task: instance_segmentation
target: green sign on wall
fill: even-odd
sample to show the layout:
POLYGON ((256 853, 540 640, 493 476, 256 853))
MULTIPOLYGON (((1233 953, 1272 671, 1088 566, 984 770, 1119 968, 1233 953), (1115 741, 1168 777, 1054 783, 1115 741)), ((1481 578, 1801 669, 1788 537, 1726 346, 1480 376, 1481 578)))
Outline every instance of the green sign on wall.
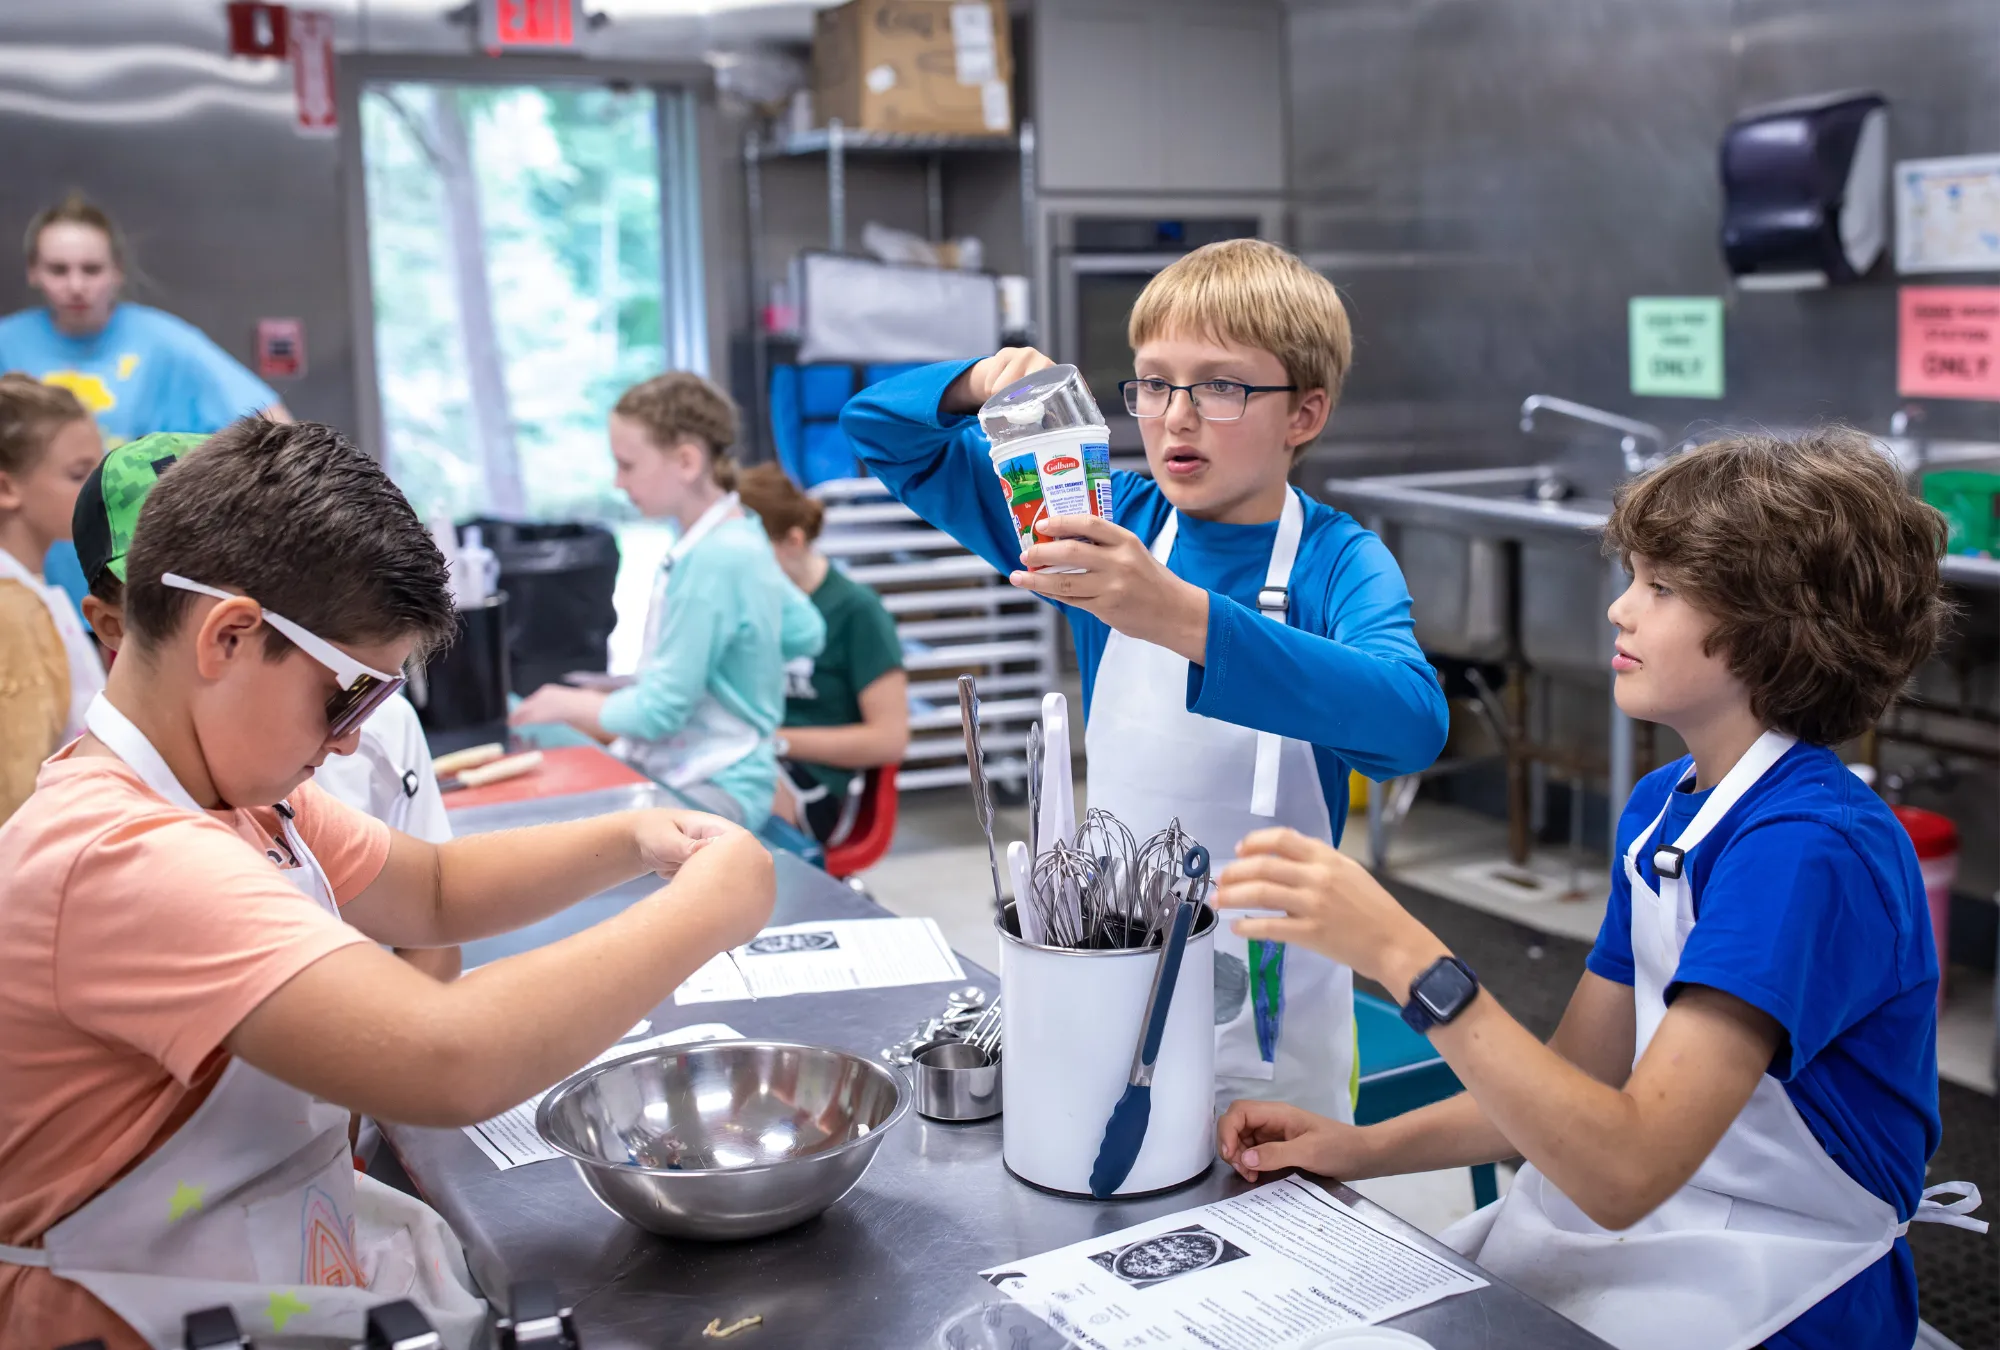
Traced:
POLYGON ((1724 391, 1723 344, 1723 301, 1717 297, 1633 297, 1629 302, 1631 390, 1638 395, 1720 399, 1724 391))

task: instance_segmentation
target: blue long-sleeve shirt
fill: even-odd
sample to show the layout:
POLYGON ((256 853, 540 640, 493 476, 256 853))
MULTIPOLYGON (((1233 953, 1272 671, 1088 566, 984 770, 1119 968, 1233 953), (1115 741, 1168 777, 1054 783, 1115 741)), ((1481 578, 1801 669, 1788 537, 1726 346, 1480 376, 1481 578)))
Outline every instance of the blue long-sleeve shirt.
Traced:
MULTIPOLYGON (((1190 664, 1185 704, 1191 712, 1310 743, 1337 840, 1345 820, 1349 767, 1380 780, 1431 765, 1445 742, 1447 712, 1441 686, 1413 636, 1408 591, 1393 557, 1377 537, 1342 512, 1308 498, 1302 540, 1290 580, 1289 625, 1265 617, 1256 609, 1278 524, 1226 525, 1183 515, 1168 565, 1176 575, 1210 592, 1206 662, 1190 664)), ((1019 567, 1019 538, 991 466, 990 444, 973 418, 939 412, 943 392, 972 363, 961 361, 923 367, 879 383, 849 401, 840 420, 862 459, 898 499, 1004 573, 1019 567)), ((1113 521, 1151 543, 1173 509, 1157 485, 1141 475, 1115 474, 1113 521)), ((1081 670, 1086 720, 1110 627, 1087 611, 1065 605, 1081 670)))

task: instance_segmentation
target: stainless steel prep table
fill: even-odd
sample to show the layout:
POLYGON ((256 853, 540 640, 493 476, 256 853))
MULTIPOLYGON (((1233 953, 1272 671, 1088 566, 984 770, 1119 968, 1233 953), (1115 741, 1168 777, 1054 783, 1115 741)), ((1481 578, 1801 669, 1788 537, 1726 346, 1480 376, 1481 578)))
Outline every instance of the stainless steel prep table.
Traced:
MULTIPOLYGON (((826 1349, 1052 1350, 1067 1343, 976 1275, 979 1270, 1239 1193, 1248 1187, 1219 1162, 1203 1181, 1161 1198, 1104 1204, 1053 1197, 1016 1181, 1002 1169, 1000 1120, 954 1127, 911 1115, 893 1130, 858 1186, 823 1216, 789 1232, 742 1244, 698 1244, 655 1238, 619 1220, 591 1197, 570 1163, 561 1159, 499 1172, 460 1131, 390 1126, 383 1131, 414 1182, 463 1240, 475 1277, 500 1299, 517 1278, 551 1278, 576 1309, 585 1350, 718 1345, 826 1349), (765 1323, 726 1342, 704 1340, 700 1330, 717 1316, 728 1322, 761 1313, 765 1323)), ((835 1045, 870 1057, 941 1007, 949 985, 919 986, 676 1007, 669 999, 651 1014, 654 1032, 700 1022, 724 1022, 746 1035, 835 1045)), ((1443 1350, 1583 1350, 1605 1344, 1510 1286, 1496 1284, 1393 1320, 1443 1350)), ((884 916, 881 907, 793 857, 778 855, 776 922, 884 916)), ((671 801, 662 790, 641 788, 460 812, 453 819, 460 834, 671 801)), ((501 944, 480 944, 475 960, 553 940, 646 893, 646 881, 622 887, 501 944)), ((1391 1215, 1397 1229, 1456 1265, 1468 1264, 1391 1215)), ((968 981, 995 991, 996 977, 966 962, 968 981)), ((1384 1215, 1356 1193, 1328 1182, 1348 1204, 1384 1215)))

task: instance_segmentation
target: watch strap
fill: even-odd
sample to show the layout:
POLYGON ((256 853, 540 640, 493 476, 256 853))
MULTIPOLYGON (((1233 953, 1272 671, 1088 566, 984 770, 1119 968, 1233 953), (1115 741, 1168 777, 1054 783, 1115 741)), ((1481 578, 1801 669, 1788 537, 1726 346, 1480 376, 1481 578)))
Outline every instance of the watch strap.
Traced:
POLYGON ((1464 961, 1454 956, 1444 956, 1435 961, 1411 982, 1409 998, 1400 1011, 1406 1025, 1419 1034, 1425 1034, 1436 1027, 1450 1023, 1468 1006, 1480 989, 1477 975, 1464 961), (1455 1005, 1440 1014, 1434 1014, 1418 995, 1419 988, 1437 972, 1446 967, 1454 968, 1464 975, 1471 986, 1455 1005))

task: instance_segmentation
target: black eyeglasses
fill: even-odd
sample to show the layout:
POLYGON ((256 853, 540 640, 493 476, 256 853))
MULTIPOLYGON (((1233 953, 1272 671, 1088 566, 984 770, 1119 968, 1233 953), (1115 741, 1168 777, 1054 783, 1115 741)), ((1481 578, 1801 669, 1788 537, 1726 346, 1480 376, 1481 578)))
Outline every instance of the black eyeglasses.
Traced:
POLYGON ((1153 418, 1165 416, 1175 391, 1185 391, 1195 412, 1206 421, 1223 422, 1238 420, 1244 415, 1250 395, 1270 392, 1297 392, 1297 385, 1268 386, 1252 385, 1228 379, 1211 380, 1189 385, 1176 385, 1157 378, 1141 378, 1121 381, 1119 387, 1128 413, 1137 418, 1153 418))

